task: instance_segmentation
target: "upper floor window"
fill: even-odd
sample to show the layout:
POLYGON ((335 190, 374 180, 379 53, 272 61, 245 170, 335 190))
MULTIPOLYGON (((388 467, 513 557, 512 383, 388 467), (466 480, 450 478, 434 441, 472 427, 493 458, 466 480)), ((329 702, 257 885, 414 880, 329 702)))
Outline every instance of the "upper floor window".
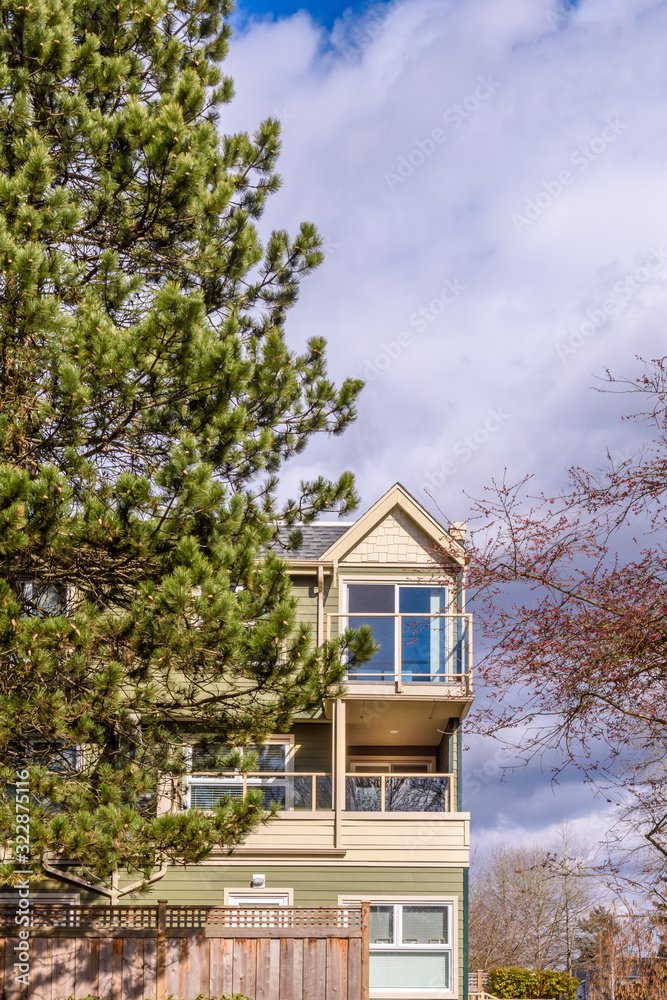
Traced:
POLYGON ((349 680, 390 681, 398 679, 408 682, 446 680, 448 676, 461 672, 455 653, 454 617, 450 614, 448 588, 427 586, 377 583, 350 583, 347 587, 347 600, 348 624, 354 628, 364 624, 372 626, 375 641, 381 647, 372 659, 357 669, 352 663, 349 672, 349 680))
POLYGON ((245 776, 237 769, 222 763, 226 754, 235 748, 204 742, 192 746, 190 750, 190 774, 187 781, 188 789, 188 807, 209 810, 214 809, 226 796, 241 797, 245 788, 261 788, 264 808, 270 809, 272 802, 283 808, 288 807, 289 789, 287 772, 292 770, 292 737, 273 737, 265 744, 236 748, 242 756, 252 752, 257 757, 252 770, 245 776))
POLYGON ((35 580, 22 580, 20 588, 21 596, 26 614, 42 617, 58 616, 65 614, 67 607, 67 585, 58 583, 54 584, 45 583, 35 580))

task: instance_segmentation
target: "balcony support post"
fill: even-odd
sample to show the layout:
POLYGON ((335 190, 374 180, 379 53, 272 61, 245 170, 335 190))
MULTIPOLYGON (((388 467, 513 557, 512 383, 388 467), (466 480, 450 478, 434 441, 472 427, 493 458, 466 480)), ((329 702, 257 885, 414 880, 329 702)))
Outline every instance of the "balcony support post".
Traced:
POLYGON ((345 807, 346 779, 346 705, 344 700, 336 699, 333 706, 333 737, 332 758, 334 822, 334 847, 339 849, 342 845, 342 814, 345 807))

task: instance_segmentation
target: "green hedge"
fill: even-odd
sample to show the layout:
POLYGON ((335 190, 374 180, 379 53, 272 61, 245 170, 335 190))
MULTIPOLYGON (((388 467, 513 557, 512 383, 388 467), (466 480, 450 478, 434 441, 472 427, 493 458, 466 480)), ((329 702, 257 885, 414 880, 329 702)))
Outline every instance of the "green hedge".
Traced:
POLYGON ((561 972, 532 970, 517 968, 494 968, 489 970, 488 992, 503 1000, 575 1000, 579 983, 577 979, 561 972))

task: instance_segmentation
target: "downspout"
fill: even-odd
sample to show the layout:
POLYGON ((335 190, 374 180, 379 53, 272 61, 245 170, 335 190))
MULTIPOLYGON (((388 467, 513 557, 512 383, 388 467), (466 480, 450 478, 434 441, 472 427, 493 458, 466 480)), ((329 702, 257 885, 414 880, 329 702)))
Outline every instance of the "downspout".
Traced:
POLYGON ((468 975, 469 953, 468 931, 469 919, 469 867, 463 869, 463 971, 462 1000, 468 1000, 468 975))

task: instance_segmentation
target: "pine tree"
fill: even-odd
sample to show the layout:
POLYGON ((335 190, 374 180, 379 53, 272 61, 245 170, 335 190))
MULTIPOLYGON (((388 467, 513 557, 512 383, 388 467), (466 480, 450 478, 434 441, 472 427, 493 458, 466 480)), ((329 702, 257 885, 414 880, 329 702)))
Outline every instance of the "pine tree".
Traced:
MULTIPOLYGON (((293 238, 279 230, 262 246, 254 223, 278 185, 279 123, 267 119, 254 133, 220 137, 217 122, 233 86, 219 71, 229 40, 229 0, 0 0, 0 546, 0 757, 6 793, 0 802, 0 830, 6 843, 14 842, 15 806, 31 806, 30 867, 41 874, 68 860, 68 872, 116 898, 119 870, 142 884, 167 862, 196 863, 218 846, 235 845, 265 815, 257 791, 207 813, 159 810, 156 804, 184 772, 183 727, 210 735, 217 760, 241 764, 220 747, 247 746, 286 728, 295 712, 314 706, 341 684, 343 653, 369 654, 369 634, 348 635, 323 650, 314 649, 306 628, 298 624, 284 563, 271 545, 281 524, 298 544, 298 526, 325 510, 351 511, 357 503, 352 476, 302 483, 299 498, 277 505, 277 472, 316 432, 340 433, 353 418, 358 380, 335 387, 327 376, 322 338, 313 337, 303 354, 289 349, 283 327, 302 277, 322 261, 320 238, 308 223, 293 238), (29 771, 29 796, 19 785, 29 771)), ((7 854, 0 881, 7 886, 15 879, 7 854)))

